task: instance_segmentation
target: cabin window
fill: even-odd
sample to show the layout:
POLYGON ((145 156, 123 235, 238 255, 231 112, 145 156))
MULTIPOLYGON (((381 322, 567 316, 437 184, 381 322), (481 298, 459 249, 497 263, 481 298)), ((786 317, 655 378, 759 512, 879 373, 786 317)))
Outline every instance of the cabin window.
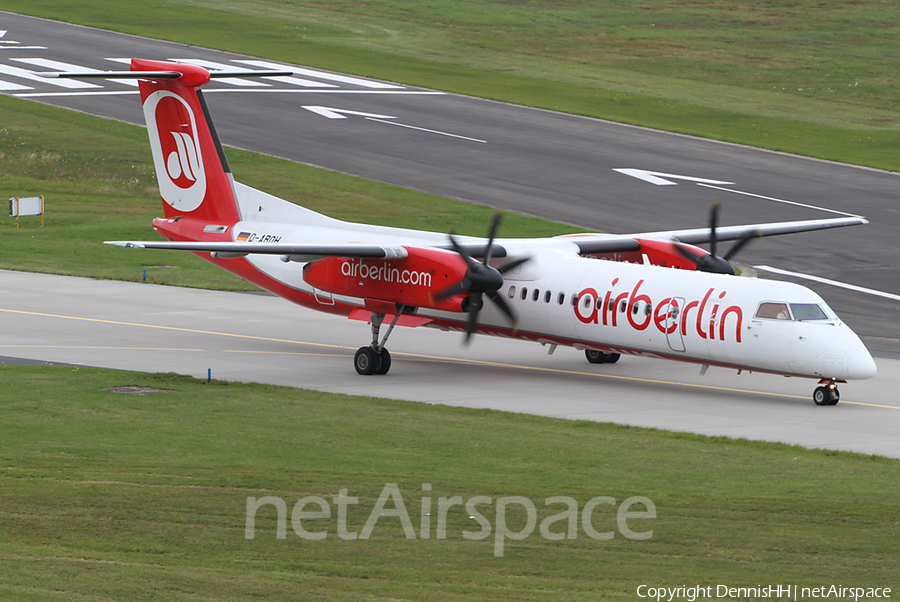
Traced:
POLYGON ((645 310, 644 312, 645 316, 650 316, 652 312, 652 307, 649 303, 645 305, 645 310))
POLYGON ((544 300, 545 303, 549 303, 551 299, 552 294, 551 291, 547 290, 545 293, 544 300))
POLYGON ((756 313, 756 318, 761 318, 783 320, 790 320, 791 317, 786 303, 766 302, 761 303, 756 313))
POLYGON ((528 291, 527 287, 523 287, 521 293, 521 298, 522 300, 526 300, 528 291))
POLYGON ((558 305, 563 305, 565 301, 565 293, 561 292, 560 292, 557 299, 558 305))
POLYGON ((536 302, 539 299, 540 295, 540 290, 538 289, 534 289, 532 297, 532 300, 536 302))
POLYGON ((592 302, 590 296, 585 295, 584 299, 584 303, 583 304, 585 309, 589 308, 592 302))
POLYGON ((791 303, 790 306, 795 320, 805 321, 806 320, 825 320, 830 319, 819 305, 810 303, 791 303))
POLYGON ((637 303, 636 302, 633 306, 632 313, 635 315, 637 315, 639 310, 639 307, 637 303))
POLYGON ((626 301, 624 300, 622 300, 619 308, 620 313, 625 313, 626 311, 626 301))
POLYGON ((515 285, 514 285, 509 288, 508 295, 508 299, 512 299, 515 297, 516 289, 515 285))
POLYGON ((573 307, 576 307, 578 302, 578 296, 577 294, 573 294, 571 299, 571 303, 573 307))

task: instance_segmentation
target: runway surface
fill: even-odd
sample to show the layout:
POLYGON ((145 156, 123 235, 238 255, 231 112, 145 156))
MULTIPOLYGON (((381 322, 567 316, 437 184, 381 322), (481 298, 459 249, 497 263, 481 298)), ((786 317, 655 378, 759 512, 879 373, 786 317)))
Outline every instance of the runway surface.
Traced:
MULTIPOLYGON (((844 212, 864 215, 871 220, 870 226, 754 241, 738 258, 745 263, 762 264, 900 295, 900 246, 896 242, 900 213, 896 209, 900 178, 892 174, 478 99, 305 68, 293 78, 229 82, 220 80, 208 87, 207 98, 224 143, 425 191, 615 233, 640 232, 705 225, 707 209, 714 200, 723 200, 723 220, 728 224, 828 217, 844 212), (632 169, 675 175, 659 179, 635 177, 615 169, 632 169)), ((128 57, 193 60, 212 68, 261 69, 271 65, 254 58, 0 12, 5 33, 0 56, 0 92, 143 125, 136 87, 120 80, 49 80, 33 74, 42 71, 125 68, 128 57)), ((801 282, 819 292, 848 324, 884 350, 900 351, 898 301, 807 281, 801 282)))
POLYGON ((574 349, 560 348, 551 356, 538 344, 476 336, 469 349, 460 348, 461 335, 422 328, 397 328, 389 342, 394 364, 388 376, 359 377, 351 366, 354 351, 369 340, 368 324, 310 311, 269 295, 221 292, 5 271, 0 271, 0 356, 67 364, 156 372, 174 372, 206 378, 209 369, 216 379, 269 383, 336 392, 599 421, 870 453, 900 458, 900 404, 895 396, 900 384, 898 360, 878 359, 879 375, 875 379, 842 385, 843 400, 835 407, 816 407, 810 399, 814 381, 711 368, 702 378, 697 366, 625 356, 615 365, 591 365, 574 349))

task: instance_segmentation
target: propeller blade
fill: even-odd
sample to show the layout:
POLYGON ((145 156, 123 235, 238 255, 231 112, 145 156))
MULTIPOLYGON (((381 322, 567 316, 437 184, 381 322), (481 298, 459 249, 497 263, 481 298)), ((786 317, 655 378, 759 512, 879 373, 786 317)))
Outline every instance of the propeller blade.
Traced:
POLYGON ((487 293, 487 295, 498 307, 501 311, 509 320, 513 324, 517 324, 518 320, 514 312, 503 297, 496 292, 487 293))
POLYGON ((470 268, 476 263, 457 242, 451 231, 448 235, 452 246, 455 252, 461 256, 466 263, 470 268))
POLYGON ((467 269, 463 279, 433 297, 439 299, 445 298, 458 294, 469 293, 462 308, 468 313, 464 342, 465 346, 478 327, 478 315, 484 304, 483 297, 485 293, 498 306, 501 312, 515 324, 516 316, 510 307, 497 292, 503 285, 503 272, 512 269, 530 259, 522 258, 507 263, 499 270, 489 265, 493 257, 493 246, 503 213, 499 211, 492 216, 488 231, 488 242, 484 252, 484 259, 480 262, 473 259, 457 241, 451 231, 449 235, 452 248, 466 263, 467 269))
POLYGON ((718 222, 718 216, 719 208, 721 201, 717 201, 712 204, 710 211, 710 254, 716 257, 717 243, 716 231, 718 222))
POLYGON ((761 232, 758 230, 753 232, 749 232, 739 239, 723 257, 726 260, 730 260, 734 256, 753 238, 757 238, 762 236, 761 232))
POLYGON ((502 215, 501 212, 496 212, 492 217, 489 229, 489 239, 487 249, 485 253, 485 257, 483 262, 485 265, 489 264, 492 258, 493 247, 495 236, 499 226, 502 215))
POLYGON ((531 257, 524 257, 508 262, 502 266, 496 269, 499 273, 503 274, 531 260, 531 257))
POLYGON ((471 285, 467 278, 466 278, 452 285, 446 289, 432 296, 436 299, 444 299, 459 294, 467 293, 471 285))
POLYGON ((700 259, 704 255, 699 254, 688 248, 682 243, 677 243, 673 243, 674 248, 683 256, 687 259, 695 264, 697 264, 700 259))
POLYGON ((468 345, 469 341, 477 326, 477 320, 478 314, 483 306, 482 293, 474 293, 469 297, 468 318, 465 336, 464 340, 464 344, 468 345))

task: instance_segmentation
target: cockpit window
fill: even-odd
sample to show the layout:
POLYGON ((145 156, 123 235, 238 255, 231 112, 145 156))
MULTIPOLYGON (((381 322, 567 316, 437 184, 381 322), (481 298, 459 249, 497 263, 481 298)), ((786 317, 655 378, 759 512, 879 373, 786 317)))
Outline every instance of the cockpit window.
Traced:
POLYGON ((756 318, 761 318, 785 320, 790 320, 791 317, 786 303, 765 302, 761 303, 756 314, 756 318))
POLYGON ((837 319, 835 314, 824 303, 820 304, 812 303, 798 303, 764 302, 759 305, 755 318, 762 318, 780 320, 792 320, 796 321, 819 320, 833 320, 837 319))
POLYGON ((795 320, 825 320, 830 319, 819 305, 810 303, 791 303, 790 306, 795 320))

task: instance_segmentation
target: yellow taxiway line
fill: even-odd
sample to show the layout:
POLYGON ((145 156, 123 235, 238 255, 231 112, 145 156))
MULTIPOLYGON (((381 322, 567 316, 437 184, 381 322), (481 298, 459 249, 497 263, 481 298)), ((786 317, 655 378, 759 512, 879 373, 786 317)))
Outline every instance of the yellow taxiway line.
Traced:
MULTIPOLYGON (((480 360, 398 352, 392 352, 393 355, 428 361, 460 363, 550 373, 583 376, 643 383, 668 385, 733 393, 740 393, 806 400, 805 396, 733 388, 636 377, 588 372, 555 368, 539 367, 480 360)), ((111 320, 0 308, 0 312, 89 322, 217 336, 337 349, 349 349, 345 346, 242 334, 111 320)), ((316 354, 276 351, 221 350, 226 353, 314 355, 337 355, 335 354, 316 354)), ((900 410, 898 406, 841 400, 842 404, 847 404, 900 410)), ((176 351, 204 351, 196 349, 183 349, 124 347, 106 347, 110 349, 176 351)), ((100 349, 105 347, 85 346, 29 346, 31 347, 100 349)), ((23 345, 0 345, 1 348, 27 347, 23 345)))

